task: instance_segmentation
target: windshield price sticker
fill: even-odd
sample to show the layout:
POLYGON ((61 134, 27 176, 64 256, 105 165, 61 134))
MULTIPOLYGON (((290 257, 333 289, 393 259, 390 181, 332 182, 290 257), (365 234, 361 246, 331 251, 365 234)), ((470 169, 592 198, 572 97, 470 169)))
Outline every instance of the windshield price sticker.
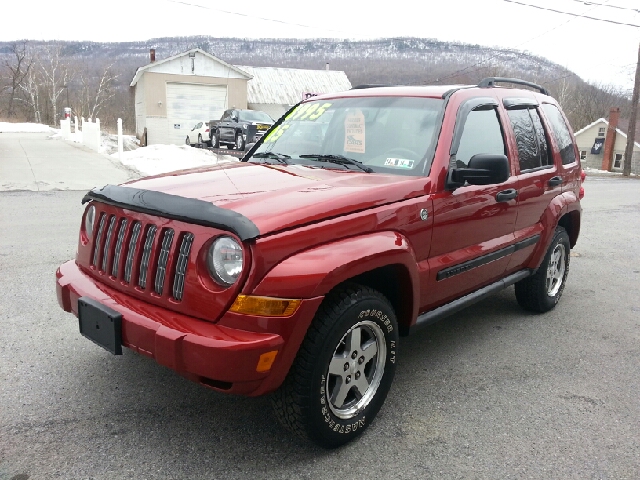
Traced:
POLYGON ((391 158, 387 158, 384 163, 384 166, 386 166, 407 169, 413 169, 415 161, 409 159, 391 158))
POLYGON ((344 151, 354 153, 365 153, 365 118, 363 113, 359 110, 348 114, 345 119, 345 136, 344 151))
POLYGON ((276 142, 291 125, 289 124, 285 124, 283 123, 270 132, 266 138, 264 139, 263 143, 267 143, 276 142))

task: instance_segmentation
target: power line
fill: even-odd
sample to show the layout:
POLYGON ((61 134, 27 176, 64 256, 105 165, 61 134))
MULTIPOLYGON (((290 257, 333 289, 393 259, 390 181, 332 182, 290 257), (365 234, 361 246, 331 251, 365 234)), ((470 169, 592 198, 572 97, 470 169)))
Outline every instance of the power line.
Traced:
MULTIPOLYGON (((577 14, 545 7, 524 3, 514 0, 503 0, 503 1, 529 7, 561 14, 582 18, 598 21, 611 23, 619 25, 635 27, 636 28, 640 28, 640 25, 628 23, 620 22, 613 20, 601 18, 587 16, 583 14, 577 14)), ((591 5, 595 5, 597 6, 602 4, 589 4, 591 5)))
POLYGON ((166 0, 167 2, 189 6, 203 9, 216 11, 232 15, 272 22, 287 25, 313 29, 318 30, 323 30, 345 34, 348 32, 322 27, 320 27, 294 23, 284 21, 270 18, 230 11, 187 2, 178 0, 166 0))
POLYGON ((584 0, 570 0, 572 1, 583 4, 588 6, 593 5, 598 6, 602 6, 616 9, 633 11, 639 13, 640 13, 640 9, 629 8, 616 5, 601 4, 601 3, 592 2, 584 0))

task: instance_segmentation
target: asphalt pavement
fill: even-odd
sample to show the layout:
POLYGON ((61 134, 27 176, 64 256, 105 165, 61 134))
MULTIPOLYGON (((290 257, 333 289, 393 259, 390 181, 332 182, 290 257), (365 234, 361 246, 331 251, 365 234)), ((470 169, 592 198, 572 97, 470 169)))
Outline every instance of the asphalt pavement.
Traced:
POLYGON ((119 163, 84 146, 56 138, 47 133, 0 133, 0 191, 13 191, 88 190, 96 186, 102 186, 107 183, 118 184, 137 177, 137 174, 119 163))
POLYGON ((512 287, 450 318, 401 340, 396 379, 378 418, 358 441, 330 452, 291 437, 271 416, 268 398, 233 397, 208 390, 129 350, 116 358, 79 335, 77 319, 58 308, 55 293, 55 268, 75 254, 84 191, 0 191, 0 479, 285 479, 381 479, 385 478, 490 479, 640 479, 640 180, 589 177, 587 181, 581 235, 572 255, 568 283, 558 307, 545 315, 532 315, 518 308, 512 287))

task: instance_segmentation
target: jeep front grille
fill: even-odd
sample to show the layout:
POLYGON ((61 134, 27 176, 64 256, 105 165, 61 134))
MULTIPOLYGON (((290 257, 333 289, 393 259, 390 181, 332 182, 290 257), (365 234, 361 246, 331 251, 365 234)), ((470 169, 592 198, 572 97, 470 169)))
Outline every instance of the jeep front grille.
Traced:
POLYGON ((119 281, 119 285, 146 290, 149 285, 155 295, 161 296, 165 294, 177 301, 182 301, 189 259, 194 238, 193 233, 176 231, 153 224, 144 224, 126 217, 102 212, 99 218, 99 225, 95 237, 91 259, 91 265, 99 275, 107 276, 113 281, 119 281), (165 293, 165 285, 170 285, 169 289, 165 293))

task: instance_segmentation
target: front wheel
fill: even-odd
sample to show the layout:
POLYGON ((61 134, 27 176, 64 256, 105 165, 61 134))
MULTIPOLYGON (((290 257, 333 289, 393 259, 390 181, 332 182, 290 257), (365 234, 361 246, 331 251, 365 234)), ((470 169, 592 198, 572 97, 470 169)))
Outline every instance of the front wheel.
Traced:
POLYGON ((284 383, 272 396, 272 402, 276 416, 285 427, 297 435, 307 438, 326 448, 335 448, 352 440, 361 434, 371 423, 384 402, 394 377, 398 337, 398 329, 395 314, 387 299, 380 293, 368 287, 352 284, 336 289, 328 295, 321 305, 284 383))
POLYGON ((188 136, 187 135, 185 142, 185 144, 189 146, 191 145, 190 141, 190 137, 188 136))
POLYGON ((238 133, 236 136, 236 145, 235 143, 236 150, 242 151, 244 150, 245 142, 241 133, 238 133))
POLYGON ((569 270, 570 252, 570 243, 568 235, 564 228, 559 226, 555 231, 554 236, 541 265, 535 274, 515 284, 515 292, 517 301, 524 309, 540 313, 548 311, 555 307, 563 292, 569 270))
POLYGON ((219 148, 220 146, 219 137, 217 133, 213 133, 211 139, 211 143, 213 148, 219 148))

